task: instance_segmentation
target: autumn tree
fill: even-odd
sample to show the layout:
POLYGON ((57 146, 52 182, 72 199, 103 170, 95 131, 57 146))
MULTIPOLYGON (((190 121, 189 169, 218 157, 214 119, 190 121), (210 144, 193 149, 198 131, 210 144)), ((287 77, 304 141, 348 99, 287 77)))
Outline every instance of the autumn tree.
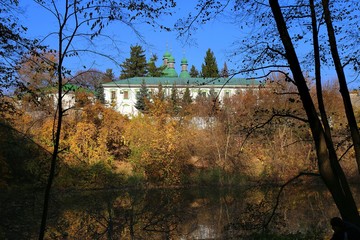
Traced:
POLYGON ((23 56, 21 66, 19 70, 20 79, 24 82, 25 87, 30 90, 34 90, 46 87, 54 86, 57 82, 56 73, 56 62, 58 61, 56 51, 52 50, 35 50, 23 56))
POLYGON ((129 147, 131 151, 129 158, 129 160, 132 164, 136 173, 141 175, 150 182, 163 185, 168 185, 179 184, 181 179, 181 175, 185 167, 185 163, 184 159, 188 159, 189 155, 187 151, 183 151, 186 149, 186 145, 184 141, 184 135, 182 131, 180 131, 179 123, 173 119, 168 119, 163 122, 164 118, 153 118, 148 115, 139 115, 131 120, 131 121, 126 127, 124 136, 129 142, 129 147), (146 134, 144 134, 144 129, 146 129, 146 134))
POLYGON ((93 69, 89 69, 89 70, 77 72, 75 75, 69 82, 81 87, 86 90, 90 92, 94 92, 95 98, 102 103, 104 103, 105 102, 104 97, 104 91, 102 86, 102 82, 104 78, 108 77, 103 75, 105 74, 99 71, 100 70, 93 69))
MULTIPOLYGON (((235 17, 245 12, 249 13, 247 21, 235 23, 241 27, 246 27, 250 24, 250 20, 259 24, 260 31, 254 31, 243 41, 237 41, 242 44, 235 51, 245 53, 241 57, 243 63, 237 71, 239 73, 251 73, 266 77, 270 74, 276 72, 283 75, 286 81, 295 85, 306 115, 306 121, 311 132, 318 163, 318 172, 331 194, 343 218, 360 226, 360 219, 354 199, 343 169, 339 163, 339 157, 348 152, 338 152, 329 126, 327 111, 324 107, 322 83, 320 78, 324 75, 321 71, 325 65, 330 66, 336 71, 350 132, 349 139, 352 139, 356 162, 359 167, 359 135, 347 87, 345 68, 352 66, 355 70, 359 67, 358 55, 359 49, 352 36, 358 35, 357 31, 359 27, 358 17, 355 13, 360 4, 356 1, 294 1, 280 4, 278 0, 237 2, 231 6, 235 17), (315 73, 317 106, 309 91, 309 82, 305 73, 313 69, 315 73), (303 47, 309 43, 312 44, 307 48, 303 47), (308 26, 300 29, 299 26, 308 26)), ((178 26, 181 34, 187 34, 189 30, 196 28, 195 24, 213 19, 220 15, 230 4, 223 4, 219 2, 198 1, 196 18, 190 17, 179 22, 178 26)), ((284 116, 297 118, 297 115, 288 114, 284 115, 275 115, 271 118, 284 116)))
MULTIPOLYGON (((54 179, 58 160, 58 155, 61 150, 60 145, 60 140, 62 136, 62 126, 64 114, 66 110, 63 105, 64 94, 63 89, 64 79, 69 79, 71 75, 71 71, 69 71, 64 60, 73 56, 79 56, 84 52, 95 54, 99 56, 106 56, 106 54, 100 54, 98 51, 87 48, 82 41, 74 41, 77 39, 84 39, 92 41, 96 38, 102 37, 102 30, 111 22, 119 22, 131 27, 138 21, 145 21, 151 25, 157 25, 157 20, 160 15, 169 13, 169 9, 176 5, 172 0, 165 0, 157 2, 130 2, 118 2, 98 0, 92 1, 83 0, 78 1, 68 0, 62 3, 54 2, 47 2, 40 0, 34 1, 43 9, 50 12, 57 24, 55 33, 49 34, 55 38, 57 48, 56 51, 56 60, 53 65, 55 71, 57 87, 57 106, 53 121, 53 138, 51 164, 47 185, 45 189, 42 219, 40 228, 39 239, 44 239, 45 235, 47 216, 49 205, 50 193, 54 179)), ((168 28, 160 24, 164 30, 168 28)))
POLYGON ((57 60, 56 53, 55 51, 51 50, 33 49, 33 50, 23 55, 19 63, 17 73, 18 79, 18 83, 14 92, 15 96, 24 104, 21 105, 24 111, 30 111, 39 110, 48 115, 54 107, 54 100, 51 95, 56 92, 56 86, 57 82, 55 65, 57 60))
POLYGON ((201 67, 202 77, 207 78, 212 78, 217 77, 219 76, 219 72, 215 56, 214 55, 213 51, 209 48, 206 53, 204 60, 204 62, 201 67))
POLYGON ((147 66, 145 52, 140 45, 130 46, 131 51, 130 52, 130 57, 128 58, 120 65, 122 69, 121 72, 120 79, 123 79, 135 77, 142 77, 146 76, 147 72, 147 66))
POLYGON ((169 115, 169 102, 165 95, 165 93, 163 87, 161 83, 159 83, 157 90, 151 94, 149 104, 148 102, 149 113, 151 116, 155 116, 158 120, 159 121, 166 121, 166 120, 169 115))
POLYGON ((28 29, 24 26, 19 24, 18 13, 18 8, 19 2, 15 0, 8 1, 4 0, 0 0, 0 12, 2 13, 0 19, 0 54, 1 58, 0 63, 0 96, 3 96, 5 92, 11 88, 17 87, 19 83, 18 78, 16 72, 19 68, 19 63, 21 59, 29 50, 34 48, 36 49, 40 48, 37 43, 38 41, 31 40, 25 37, 26 30, 28 29))

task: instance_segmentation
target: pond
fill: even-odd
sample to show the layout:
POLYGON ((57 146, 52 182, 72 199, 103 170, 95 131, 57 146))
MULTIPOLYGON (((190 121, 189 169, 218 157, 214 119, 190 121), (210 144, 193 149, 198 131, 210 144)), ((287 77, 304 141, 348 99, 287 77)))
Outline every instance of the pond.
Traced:
MULTIPOLYGON (((259 186, 231 188, 211 187, 167 188, 145 189, 133 189, 71 192, 61 191, 53 191, 48 218, 47 239, 254 239, 254 234, 260 232, 266 224, 270 230, 282 235, 295 234, 306 234, 310 232, 315 239, 332 234, 328 223, 330 218, 339 214, 327 190, 321 185, 314 185, 300 184, 295 186, 288 186, 280 195, 278 208, 273 212, 277 199, 279 188, 259 186), (267 224, 272 215, 271 221, 267 224)), ((1 219, 0 232, 0 239, 37 239, 41 216, 42 206, 42 193, 30 191, 1 191, 0 214, 1 219)))

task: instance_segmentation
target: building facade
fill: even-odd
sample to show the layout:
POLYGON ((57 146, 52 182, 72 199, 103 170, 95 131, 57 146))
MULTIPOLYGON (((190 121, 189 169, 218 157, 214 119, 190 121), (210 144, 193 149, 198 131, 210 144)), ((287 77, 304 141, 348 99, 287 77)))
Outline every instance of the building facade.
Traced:
POLYGON ((136 96, 140 90, 143 81, 150 93, 155 93, 158 89, 161 83, 165 96, 170 96, 173 88, 177 88, 180 99, 185 92, 186 88, 189 88, 192 99, 195 99, 200 93, 204 96, 209 95, 211 91, 217 95, 220 101, 226 97, 230 97, 240 92, 246 91, 250 89, 256 89, 260 86, 258 81, 241 78, 191 78, 188 71, 188 62, 184 57, 181 61, 181 73, 178 75, 175 69, 175 60, 169 52, 166 52, 163 57, 163 63, 166 68, 164 69, 162 77, 135 77, 102 84, 104 90, 105 102, 107 106, 112 107, 117 111, 125 115, 131 116, 139 113, 135 106, 137 100, 136 96))

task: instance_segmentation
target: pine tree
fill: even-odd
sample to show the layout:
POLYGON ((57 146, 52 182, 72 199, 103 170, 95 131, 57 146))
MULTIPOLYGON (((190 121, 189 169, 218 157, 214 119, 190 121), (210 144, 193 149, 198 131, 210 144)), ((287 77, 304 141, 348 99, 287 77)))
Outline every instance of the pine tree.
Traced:
POLYGON ((170 110, 173 115, 177 115, 178 114, 180 109, 179 102, 178 90, 176 86, 176 84, 174 84, 171 91, 170 102, 171 102, 170 106, 171 104, 171 108, 170 110))
POLYGON ((183 105, 185 106, 189 105, 193 102, 190 92, 189 87, 186 87, 182 100, 183 105))
POLYGON ((136 46, 131 46, 130 58, 128 58, 120 65, 122 69, 121 72, 120 79, 124 79, 134 77, 142 77, 146 76, 147 72, 147 64, 145 54, 145 52, 140 45, 134 45, 136 46))
POLYGON ((106 69, 106 71, 103 75, 102 79, 102 83, 104 83, 113 82, 115 78, 114 74, 112 69, 106 69))
POLYGON ((157 67, 155 63, 158 59, 158 58, 156 54, 153 54, 149 61, 147 65, 147 76, 150 77, 161 77, 163 73, 162 73, 166 66, 157 67))
POLYGON ((98 101, 103 104, 105 104, 105 98, 104 89, 101 83, 99 81, 95 86, 95 96, 98 101))
POLYGON ((211 50, 210 48, 209 48, 206 53, 206 55, 204 59, 204 63, 202 65, 202 77, 206 78, 219 77, 219 72, 218 68, 214 54, 211 50))
POLYGON ((192 78, 195 78, 199 76, 199 72, 198 71, 193 64, 190 69, 190 72, 189 73, 192 78))
POLYGON ((147 113, 148 111, 148 104, 150 96, 149 93, 148 89, 146 85, 145 80, 143 80, 141 85, 140 90, 136 95, 136 101, 135 108, 141 112, 142 113, 147 113))
POLYGON ((229 76, 228 68, 226 62, 224 62, 224 65, 222 70, 221 71, 221 76, 224 78, 228 78, 229 76))

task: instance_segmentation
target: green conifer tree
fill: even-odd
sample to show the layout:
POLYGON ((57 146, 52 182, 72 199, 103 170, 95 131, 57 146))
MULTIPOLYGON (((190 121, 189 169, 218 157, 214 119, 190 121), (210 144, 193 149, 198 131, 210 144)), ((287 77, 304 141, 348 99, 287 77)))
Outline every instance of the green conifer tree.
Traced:
POLYGON ((100 103, 105 104, 105 98, 104 89, 101 83, 99 82, 98 81, 94 87, 95 87, 95 95, 96 101, 97 99, 100 103))
POLYGON ((112 69, 106 69, 106 72, 103 74, 102 79, 102 83, 106 83, 114 81, 115 77, 112 69))
POLYGON ((199 72, 198 71, 193 64, 190 69, 190 72, 189 73, 192 78, 197 78, 199 76, 199 72))
POLYGON ((179 102, 178 90, 176 86, 176 84, 173 84, 171 91, 170 102, 172 103, 170 104, 171 108, 170 110, 173 115, 177 115, 178 114, 180 109, 179 102))
POLYGON ((147 72, 147 64, 145 54, 145 52, 140 45, 134 45, 136 46, 131 46, 130 58, 128 58, 120 65, 122 69, 121 72, 120 79, 124 79, 134 77, 142 77, 146 76, 147 72))
POLYGON ((150 96, 148 89, 146 85, 145 80, 143 80, 141 85, 140 90, 136 95, 136 99, 135 108, 141 112, 142 113, 147 113, 148 111, 148 104, 150 96))
POLYGON ((191 96, 189 87, 186 87, 182 100, 183 105, 185 106, 190 105, 193 101, 191 96))
POLYGON ((218 68, 214 54, 211 50, 210 48, 209 48, 206 53, 206 55, 204 59, 204 63, 202 65, 202 77, 207 78, 212 78, 219 77, 219 72, 218 68))
POLYGON ((167 67, 165 66, 157 67, 156 64, 155 64, 158 59, 157 55, 155 54, 153 54, 149 61, 147 65, 147 76, 150 77, 161 77, 163 74, 163 70, 167 67))
POLYGON ((226 62, 224 62, 224 65, 222 70, 221 71, 221 77, 226 78, 230 77, 229 76, 228 68, 226 62))

